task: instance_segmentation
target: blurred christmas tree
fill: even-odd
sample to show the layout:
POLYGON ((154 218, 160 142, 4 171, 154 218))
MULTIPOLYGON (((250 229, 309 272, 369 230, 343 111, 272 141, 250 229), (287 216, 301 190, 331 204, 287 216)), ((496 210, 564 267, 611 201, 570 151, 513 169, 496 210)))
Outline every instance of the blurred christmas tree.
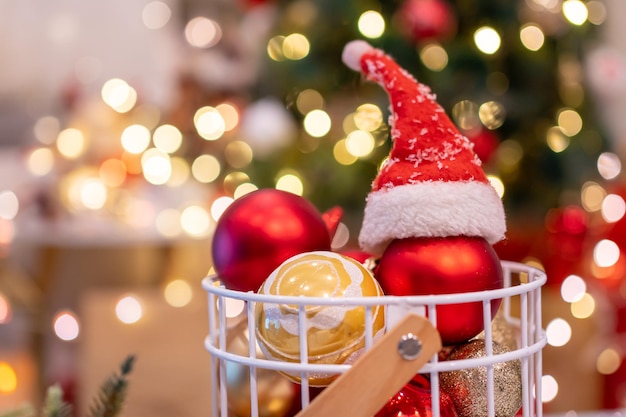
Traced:
MULTIPOLYGON (((319 0, 251 1, 239 6, 244 17, 264 8, 273 10, 274 22, 266 40, 267 55, 262 56, 258 78, 245 92, 246 98, 259 112, 242 132, 256 153, 244 170, 255 186, 275 186, 277 179, 290 172, 303 187, 303 194, 322 210, 338 205, 346 210, 347 222, 358 228, 359 215, 377 167, 389 150, 386 122, 388 100, 385 93, 345 68, 340 58, 343 45, 353 39, 363 38, 386 51, 437 94, 438 99, 466 135, 473 140, 487 172, 502 182, 504 199, 510 222, 517 221, 543 223, 545 214, 552 208, 581 204, 580 191, 584 182, 600 178, 596 167, 599 154, 609 148, 601 127, 597 122, 591 95, 587 91, 583 62, 585 50, 591 46, 597 26, 603 21, 605 11, 601 2, 530 0, 523 2, 480 0, 469 1, 417 0, 370 2, 319 0), (259 106, 255 101, 271 97, 288 109, 290 118, 277 117, 271 101, 259 106)), ((224 93, 241 96, 240 92, 230 90, 224 93)))

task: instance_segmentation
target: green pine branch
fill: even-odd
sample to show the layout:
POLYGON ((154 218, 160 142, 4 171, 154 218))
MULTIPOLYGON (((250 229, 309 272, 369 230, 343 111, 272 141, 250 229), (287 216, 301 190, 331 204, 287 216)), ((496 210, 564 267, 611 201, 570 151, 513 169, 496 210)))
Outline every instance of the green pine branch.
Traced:
POLYGON ((127 376, 131 371, 135 357, 130 354, 121 365, 119 374, 115 374, 106 380, 101 387, 99 392, 89 410, 88 417, 117 417, 121 410, 126 397, 128 384, 127 376))
POLYGON ((42 417, 73 417, 72 408, 63 398, 63 391, 61 387, 55 384, 48 388, 42 413, 42 417))

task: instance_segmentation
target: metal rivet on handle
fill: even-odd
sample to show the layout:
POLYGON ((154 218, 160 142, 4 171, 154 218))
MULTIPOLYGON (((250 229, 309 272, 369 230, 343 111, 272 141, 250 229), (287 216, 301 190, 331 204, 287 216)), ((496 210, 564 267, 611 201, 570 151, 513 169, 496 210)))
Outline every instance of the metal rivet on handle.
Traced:
POLYGON ((409 333, 402 336, 398 344, 398 351, 403 358, 407 360, 412 360, 416 358, 419 354, 422 348, 422 344, 418 337, 411 333, 409 333))

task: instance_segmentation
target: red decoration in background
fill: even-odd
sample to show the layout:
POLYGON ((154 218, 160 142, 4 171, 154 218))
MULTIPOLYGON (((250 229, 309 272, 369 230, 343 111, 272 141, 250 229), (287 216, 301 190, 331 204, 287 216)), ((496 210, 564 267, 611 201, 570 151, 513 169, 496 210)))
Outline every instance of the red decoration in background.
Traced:
MULTIPOLYGON (((462 293, 502 288, 503 282, 501 266, 498 256, 490 244, 481 237, 470 237, 461 236, 440 238, 411 238, 393 241, 382 256, 374 273, 386 295, 418 295, 462 293)), ((441 305, 436 307, 437 327, 444 345, 461 343, 475 336, 484 329, 482 302, 441 305)), ((492 318, 500 307, 501 299, 491 301, 492 318)))
POLYGON ((457 21, 453 11, 449 4, 442 0, 406 0, 400 7, 394 16, 398 25, 408 39, 417 42, 431 40, 441 40, 451 37, 456 33, 457 27, 457 21))
POLYGON ((321 215, 325 223, 331 238, 331 242, 334 236, 343 216, 343 209, 337 206, 328 210, 321 215))
POLYGON ((214 266, 219 278, 227 288, 242 291, 256 291, 271 272, 283 262, 292 256, 304 252, 320 250, 330 250, 330 235, 322 216, 308 200, 291 193, 274 189, 261 189, 246 195, 234 201, 221 216, 217 224, 213 238, 212 251, 214 266))
POLYGON ((468 136, 468 137, 474 145, 473 150, 482 162, 486 164, 490 161, 500 142, 498 136, 492 131, 488 129, 480 129, 479 131, 468 136))
MULTIPOLYGON (((432 397, 429 386, 413 380, 406 385, 395 395, 390 400, 381 410, 376 413, 375 417, 429 417, 433 415, 432 408, 432 397)), ((440 417, 458 417, 450 397, 444 392, 440 392, 440 417)))

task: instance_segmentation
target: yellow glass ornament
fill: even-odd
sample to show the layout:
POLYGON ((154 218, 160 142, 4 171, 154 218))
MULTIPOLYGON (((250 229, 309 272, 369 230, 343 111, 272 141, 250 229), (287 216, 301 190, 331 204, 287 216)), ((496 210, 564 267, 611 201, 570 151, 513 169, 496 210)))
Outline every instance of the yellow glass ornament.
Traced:
MULTIPOLYGON (((263 302, 255 305, 255 314, 257 339, 262 351, 268 359, 291 362, 300 362, 300 338, 306 337, 308 363, 317 364, 331 364, 350 363, 356 359, 365 347, 366 325, 366 308, 362 306, 342 305, 339 301, 332 305, 306 305, 304 309, 306 329, 299 329, 299 305, 263 302)), ((259 290, 260 294, 284 296, 297 296, 335 298, 350 297, 378 297, 383 295, 381 288, 373 276, 364 266, 354 259, 330 251, 319 251, 300 254, 287 260, 268 277, 259 290)), ((383 306, 373 306, 372 311, 372 333, 374 340, 383 335, 385 323, 383 306)), ((309 373, 308 379, 311 386, 326 386, 338 376, 330 373, 309 373)), ((284 373, 293 381, 300 382, 300 373, 284 373)))

